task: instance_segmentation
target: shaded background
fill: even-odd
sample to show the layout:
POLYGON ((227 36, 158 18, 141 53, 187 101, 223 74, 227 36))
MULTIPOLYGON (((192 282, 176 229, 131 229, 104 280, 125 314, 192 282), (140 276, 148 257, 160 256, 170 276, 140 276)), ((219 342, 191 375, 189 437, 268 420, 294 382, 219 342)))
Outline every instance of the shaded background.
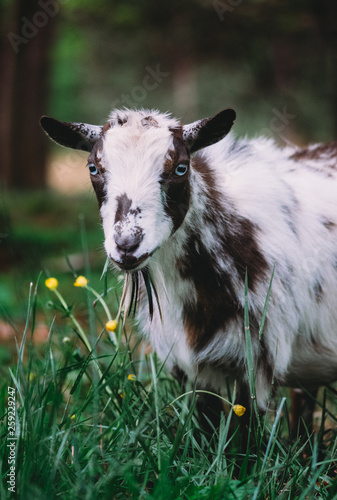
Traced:
POLYGON ((337 135, 337 3, 330 0, 299 0, 286 2, 279 0, 172 0, 168 2, 157 0, 94 0, 0 0, 0 14, 2 35, 0 50, 0 154, 0 336, 11 336, 25 315, 28 285, 42 270, 50 274, 64 275, 65 282, 73 279, 65 255, 76 271, 82 272, 89 263, 93 281, 97 280, 104 264, 103 241, 98 212, 85 167, 86 155, 53 146, 42 133, 38 123, 41 115, 48 114, 65 121, 85 121, 102 124, 113 107, 152 107, 171 112, 185 123, 217 112, 229 105, 237 111, 235 134, 253 136, 261 133, 273 137, 282 145, 333 140, 337 135), (87 265, 82 251, 87 252, 87 265))

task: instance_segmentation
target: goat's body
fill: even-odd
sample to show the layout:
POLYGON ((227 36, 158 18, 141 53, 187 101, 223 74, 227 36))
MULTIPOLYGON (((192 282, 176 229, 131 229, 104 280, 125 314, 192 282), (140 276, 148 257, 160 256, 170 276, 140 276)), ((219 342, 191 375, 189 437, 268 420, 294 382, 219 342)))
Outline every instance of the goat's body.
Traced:
POLYGON ((335 304, 337 293, 337 166, 333 153, 309 162, 309 158, 291 159, 295 151, 278 149, 272 142, 259 139, 250 142, 236 141, 228 136, 220 142, 205 149, 192 160, 192 194, 190 208, 181 227, 153 256, 149 266, 157 286, 162 313, 162 321, 157 308, 153 320, 149 321, 147 300, 144 293, 139 315, 142 330, 170 370, 177 366, 191 378, 197 375, 200 384, 218 391, 225 387, 225 376, 245 381, 246 349, 244 330, 245 270, 248 270, 249 292, 250 328, 255 356, 259 357, 256 382, 259 407, 264 407, 269 394, 272 378, 278 383, 295 386, 328 383, 337 379, 337 311, 335 304), (258 331, 274 265, 275 273, 265 326, 260 343, 258 331), (232 240, 234 235, 236 248, 226 248, 226 236, 232 240), (224 302, 216 300, 220 293, 224 302), (200 174, 200 162, 204 170, 200 174))
POLYGON ((147 268, 156 285, 162 318, 155 300, 153 318, 149 317, 148 298, 144 285, 139 294, 138 317, 143 332, 169 369, 177 368, 192 379, 197 376, 201 385, 220 392, 226 385, 226 376, 236 380, 248 401, 244 318, 245 296, 245 274, 247 269, 250 329, 256 373, 256 394, 259 408, 265 408, 273 379, 277 384, 313 386, 337 380, 337 201, 337 143, 314 146, 304 150, 279 149, 270 141, 263 139, 235 141, 228 133, 235 118, 234 110, 226 110, 213 117, 182 126, 179 122, 155 111, 117 111, 113 112, 104 127, 60 122, 46 117, 41 123, 53 139, 65 146, 91 150, 88 162, 92 181, 99 203, 105 235, 105 246, 107 253, 116 266, 132 275, 147 268), (276 268, 262 336, 259 329, 272 273, 276 268))

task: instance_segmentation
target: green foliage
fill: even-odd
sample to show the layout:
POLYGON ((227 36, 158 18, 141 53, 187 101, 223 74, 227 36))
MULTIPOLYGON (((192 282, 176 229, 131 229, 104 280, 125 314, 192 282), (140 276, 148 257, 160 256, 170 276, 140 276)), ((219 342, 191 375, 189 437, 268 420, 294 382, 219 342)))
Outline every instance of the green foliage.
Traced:
MULTIPOLYGON (((23 320, 25 312, 28 287, 31 280, 36 279, 42 268, 46 273, 59 272, 67 286, 72 287, 73 278, 66 260, 69 256, 70 261, 76 263, 76 270, 82 272, 85 265, 81 235, 81 224, 79 216, 85 221, 87 244, 89 248, 88 254, 94 279, 98 282, 105 259, 102 249, 103 235, 99 220, 96 200, 93 193, 70 197, 66 197, 54 192, 10 192, 6 193, 1 197, 0 208, 0 233, 2 237, 0 241, 0 270, 1 274, 0 287, 0 318, 19 320, 23 320)), ((46 292, 40 292, 44 301, 46 292)))
POLYGON ((336 132, 336 121, 331 107, 336 101, 336 25, 332 21, 336 16, 336 5, 326 1, 317 6, 303 1, 286 4, 261 0, 231 3, 226 0, 207 2, 202 0, 163 2, 152 0, 140 3, 133 0, 111 2, 103 0, 94 3, 78 0, 61 6, 57 39, 52 56, 52 64, 50 113, 64 119, 102 122, 116 101, 122 101, 121 96, 131 94, 133 89, 142 85, 147 66, 159 66, 170 74, 158 87, 145 93, 144 98, 133 100, 133 107, 156 107, 164 111, 169 110, 183 119, 192 120, 212 114, 227 106, 233 106, 239 114, 234 132, 239 135, 265 133, 274 137, 284 145, 283 136, 296 143, 333 139, 336 132), (285 107, 295 118, 287 123, 281 133, 269 130, 274 108, 280 111, 285 107), (185 107, 183 98, 176 100, 182 86, 190 86, 191 92, 183 90, 188 98, 185 107))
MULTIPOLYGON (((50 329, 49 340, 42 351, 34 343, 40 288, 31 287, 25 332, 18 346, 16 363, 2 376, 0 389, 1 427, 1 486, 2 498, 10 497, 7 490, 9 427, 8 386, 16 389, 16 482, 17 498, 62 498, 66 499, 89 498, 117 499, 136 498, 147 500, 266 499, 303 499, 307 498, 332 499, 337 495, 336 466, 336 431, 319 433, 314 439, 290 439, 285 398, 270 414, 261 419, 260 426, 251 428, 250 444, 247 449, 242 448, 240 421, 231 410, 222 416, 219 430, 210 435, 200 428, 195 408, 198 395, 192 387, 192 395, 182 395, 182 390, 153 354, 145 355, 134 336, 119 323, 117 334, 120 346, 116 349, 105 332, 91 352, 77 343, 74 331, 84 328, 94 347, 106 320, 104 310, 93 307, 91 290, 75 289, 78 294, 88 294, 88 312, 96 317, 94 331, 87 325, 80 326, 70 318, 76 311, 71 307, 71 314, 63 314, 70 306, 57 308, 59 293, 63 292, 61 283, 58 294, 50 295, 53 315, 46 319, 50 329), (64 336, 70 337, 66 342, 61 341, 64 336)), ((336 398, 324 401, 324 418, 336 409, 336 398)))

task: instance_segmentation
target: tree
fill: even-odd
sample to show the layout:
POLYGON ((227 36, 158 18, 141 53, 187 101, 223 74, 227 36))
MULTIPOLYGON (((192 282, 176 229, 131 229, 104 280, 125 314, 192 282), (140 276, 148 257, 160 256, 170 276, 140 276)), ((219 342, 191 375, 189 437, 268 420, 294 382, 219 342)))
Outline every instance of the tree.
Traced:
POLYGON ((48 92, 48 74, 49 52, 53 36, 54 18, 58 10, 58 3, 45 0, 15 0, 8 6, 2 6, 2 18, 6 35, 2 39, 0 49, 0 63, 2 70, 2 77, 0 81, 0 106, 2 111, 0 118, 0 149, 2 153, 0 182, 11 188, 42 188, 45 184, 46 142, 39 125, 39 118, 45 112, 48 92))

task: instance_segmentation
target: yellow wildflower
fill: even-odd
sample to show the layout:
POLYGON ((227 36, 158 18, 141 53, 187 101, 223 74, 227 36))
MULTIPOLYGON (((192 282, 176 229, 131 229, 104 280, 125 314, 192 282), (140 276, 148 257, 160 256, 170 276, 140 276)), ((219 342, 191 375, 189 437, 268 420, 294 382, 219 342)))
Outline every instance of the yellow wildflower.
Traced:
POLYGON ((242 416, 243 416, 246 410, 247 409, 243 406, 239 404, 237 404, 233 406, 233 410, 237 416, 241 417, 242 416))
POLYGON ((51 290, 52 291, 56 290, 56 289, 58 285, 58 280, 56 278, 52 277, 45 280, 45 286, 51 290))
POLYGON ((107 322, 105 326, 108 331, 113 332, 116 330, 117 326, 117 324, 118 324, 116 320, 111 320, 107 322))
POLYGON ((128 380, 130 381, 134 381, 135 383, 136 379, 136 375, 132 374, 129 374, 128 376, 128 380))
POLYGON ((70 419, 73 420, 77 417, 76 416, 74 413, 73 415, 71 415, 70 419))
POLYGON ((125 392, 120 392, 120 394, 119 394, 122 399, 125 399, 126 395, 125 392))
POLYGON ((79 287, 85 287, 87 285, 88 281, 84 276, 78 276, 75 282, 74 281, 74 286, 79 287))

